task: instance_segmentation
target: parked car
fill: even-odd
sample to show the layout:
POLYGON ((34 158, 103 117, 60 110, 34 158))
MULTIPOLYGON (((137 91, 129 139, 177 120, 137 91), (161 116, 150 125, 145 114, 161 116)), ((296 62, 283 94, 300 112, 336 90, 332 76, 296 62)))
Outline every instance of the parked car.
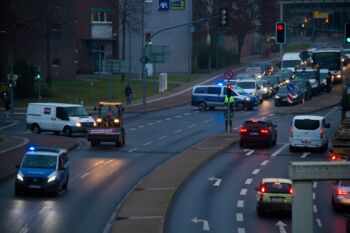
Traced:
MULTIPOLYGON (((193 87, 192 92, 192 97, 191 104, 198 107, 200 111, 206 110, 208 108, 212 110, 218 107, 225 107, 224 101, 226 94, 227 90, 226 86, 218 85, 199 85, 193 87)), ((239 94, 232 88, 232 94, 234 98, 234 106, 237 110, 241 110, 246 109, 251 110, 254 106, 254 102, 248 97, 239 94)))
POLYGON ((332 190, 332 205, 334 210, 337 211, 341 209, 343 207, 350 207, 350 180, 337 180, 339 181, 335 181, 332 190))
POLYGON ((18 195, 30 191, 41 191, 51 193, 55 195, 59 194, 61 190, 67 190, 69 178, 69 160, 67 150, 63 149, 55 148, 30 147, 23 157, 21 164, 16 166, 18 170, 15 181, 15 194, 18 195))
POLYGON ((244 122, 240 129, 240 141, 239 143, 240 147, 244 147, 248 144, 254 144, 258 143, 269 146, 269 147, 276 144, 277 142, 277 125, 273 124, 271 120, 267 119, 251 119, 244 122))
POLYGON ((294 80, 290 81, 290 84, 294 84, 293 85, 298 87, 303 94, 304 98, 304 102, 305 101, 312 99, 312 88, 311 83, 307 80, 294 80))
POLYGON ((292 210, 292 197, 293 193, 292 182, 290 179, 280 178, 263 178, 260 183, 259 187, 255 189, 257 192, 256 196, 257 204, 256 208, 258 216, 262 216, 266 213, 271 212, 285 212, 290 214, 292 210))
POLYGON ((289 142, 289 148, 291 152, 298 148, 315 148, 324 151, 328 149, 328 142, 327 129, 330 128, 330 124, 326 123, 325 116, 303 115, 298 115, 293 118, 291 127, 290 131, 289 142))
POLYGON ((291 104, 288 100, 288 96, 289 92, 287 88, 287 86, 282 86, 282 88, 281 86, 276 94, 275 93, 274 100, 275 106, 290 105, 296 105, 302 103, 304 100, 304 93, 300 90, 298 86, 295 86, 292 95, 292 100, 291 98, 292 103, 291 104))

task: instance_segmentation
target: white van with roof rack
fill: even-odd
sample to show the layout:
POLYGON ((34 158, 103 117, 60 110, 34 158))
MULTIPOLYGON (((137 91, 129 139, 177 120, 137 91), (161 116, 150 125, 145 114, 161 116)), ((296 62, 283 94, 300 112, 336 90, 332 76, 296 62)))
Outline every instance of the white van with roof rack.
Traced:
POLYGON ((292 52, 290 53, 285 53, 282 58, 281 64, 281 68, 284 69, 288 69, 294 72, 295 70, 295 66, 299 65, 299 67, 302 63, 302 61, 299 55, 300 55, 300 53, 292 52))

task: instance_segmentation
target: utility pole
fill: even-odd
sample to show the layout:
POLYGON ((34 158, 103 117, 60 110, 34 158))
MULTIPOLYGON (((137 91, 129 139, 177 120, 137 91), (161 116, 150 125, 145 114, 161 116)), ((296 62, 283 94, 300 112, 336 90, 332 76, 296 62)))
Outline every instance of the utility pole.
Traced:
POLYGON ((142 10, 141 25, 141 37, 142 45, 141 43, 142 52, 142 56, 141 60, 142 66, 142 72, 143 94, 143 106, 146 106, 146 82, 145 67, 146 63, 145 58, 145 41, 144 24, 144 0, 140 0, 142 1, 141 10, 142 10))

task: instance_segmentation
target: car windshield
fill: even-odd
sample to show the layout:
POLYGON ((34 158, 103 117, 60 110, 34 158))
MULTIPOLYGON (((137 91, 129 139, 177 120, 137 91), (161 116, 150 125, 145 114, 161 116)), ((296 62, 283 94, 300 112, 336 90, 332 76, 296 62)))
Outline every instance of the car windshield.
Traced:
POLYGON ((26 154, 28 155, 25 155, 22 165, 22 168, 40 168, 55 169, 56 167, 57 162, 57 158, 56 156, 44 155, 34 154, 36 155, 32 155, 26 154))
POLYGON ((283 86, 285 87, 281 87, 278 91, 278 93, 285 93, 283 94, 288 93, 287 87, 283 86))
POLYGON ((264 192, 269 193, 277 193, 286 194, 290 194, 290 191, 291 185, 287 183, 273 182, 265 183, 265 187, 266 191, 264 192))
POLYGON ((242 88, 245 89, 255 89, 255 82, 238 82, 237 85, 242 88))
POLYGON ((119 110, 118 112, 118 107, 116 106, 100 106, 100 115, 103 116, 118 116, 119 110))
POLYGON ((306 130, 315 130, 319 128, 320 126, 320 122, 319 120, 305 119, 296 119, 294 123, 294 124, 297 129, 306 130))
POLYGON ((315 72, 313 71, 307 71, 303 72, 296 72, 295 74, 295 78, 298 79, 315 79, 315 72))
POLYGON ((266 123, 262 121, 252 122, 254 121, 247 121, 244 123, 244 127, 249 128, 264 128, 266 127, 266 123))
POLYGON ((301 61, 300 63, 300 60, 283 60, 281 64, 281 67, 285 67, 283 68, 290 67, 295 67, 296 65, 300 65, 301 61))
POLYGON ((78 107, 64 107, 64 109, 67 115, 70 116, 77 116, 81 117, 85 116, 89 116, 85 109, 81 106, 76 106, 78 107))

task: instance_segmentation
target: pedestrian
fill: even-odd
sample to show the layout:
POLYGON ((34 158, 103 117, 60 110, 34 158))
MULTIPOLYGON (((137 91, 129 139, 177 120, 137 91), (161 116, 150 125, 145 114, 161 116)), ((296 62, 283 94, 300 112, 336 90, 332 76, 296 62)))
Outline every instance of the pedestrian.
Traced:
POLYGON ((130 84, 128 84, 125 89, 125 94, 127 101, 127 105, 130 105, 131 103, 131 101, 133 93, 132 88, 131 89, 130 84))

